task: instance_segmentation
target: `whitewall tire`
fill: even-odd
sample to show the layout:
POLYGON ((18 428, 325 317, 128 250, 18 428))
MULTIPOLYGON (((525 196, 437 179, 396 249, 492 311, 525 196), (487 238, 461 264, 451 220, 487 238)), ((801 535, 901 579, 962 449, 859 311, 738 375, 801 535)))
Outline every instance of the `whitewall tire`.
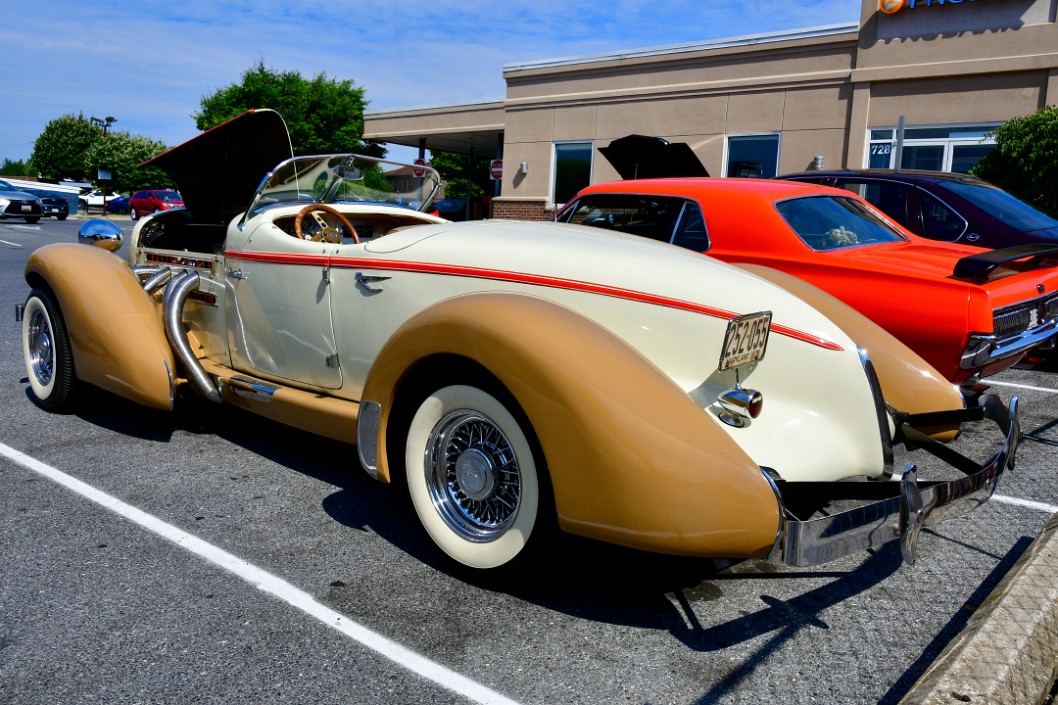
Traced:
POLYGON ((56 411, 69 407, 75 383, 71 348, 68 335, 57 304, 48 292, 34 288, 24 306, 22 334, 23 352, 30 386, 33 394, 44 408, 56 411))
POLYGON ((416 513, 431 539, 452 559, 476 569, 500 568, 523 555, 537 525, 541 500, 541 480, 528 436, 509 409, 494 396, 474 386, 454 385, 437 390, 420 404, 410 423, 406 444, 405 463, 408 490, 416 513))

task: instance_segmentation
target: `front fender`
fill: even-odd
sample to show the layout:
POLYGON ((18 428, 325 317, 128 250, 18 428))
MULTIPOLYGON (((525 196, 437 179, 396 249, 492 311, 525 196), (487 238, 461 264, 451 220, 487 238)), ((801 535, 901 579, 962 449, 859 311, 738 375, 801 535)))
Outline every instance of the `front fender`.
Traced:
POLYGON ((24 274, 30 286, 46 286, 54 293, 70 336, 75 374, 78 379, 152 408, 171 409, 173 404, 175 364, 173 354, 165 336, 161 314, 156 303, 144 290, 137 277, 122 259, 99 248, 70 243, 55 243, 36 250, 27 261, 24 274))
POLYGON ((539 441, 550 473, 560 525, 568 532, 637 548, 688 555, 765 556, 774 544, 780 520, 777 497, 758 465, 685 393, 640 354, 609 331, 568 308, 526 295, 491 293, 455 297, 426 310, 406 322, 385 345, 370 370, 363 399, 381 405, 376 438, 378 478, 389 480, 388 452, 403 453, 403 448, 386 449, 385 438, 391 411, 400 400, 402 381, 418 362, 440 354, 467 357, 488 369, 518 401, 539 441))

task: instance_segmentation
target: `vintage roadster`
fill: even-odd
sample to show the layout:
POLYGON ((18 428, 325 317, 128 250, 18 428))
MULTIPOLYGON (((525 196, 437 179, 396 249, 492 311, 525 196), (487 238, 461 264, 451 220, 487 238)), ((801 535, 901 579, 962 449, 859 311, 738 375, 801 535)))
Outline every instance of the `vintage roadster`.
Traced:
POLYGON ((80 243, 50 244, 30 256, 24 273, 31 290, 23 309, 23 344, 31 394, 47 409, 69 408, 81 383, 94 385, 153 408, 171 409, 183 390, 357 446, 361 465, 373 478, 406 487, 419 520, 438 547, 460 564, 485 570, 517 564, 536 552, 551 528, 639 549, 695 556, 772 558, 794 565, 811 565, 901 538, 906 557, 913 558, 919 527, 986 501, 1014 459, 1019 436, 1016 403, 957 389, 897 340, 839 301, 791 277, 762 269, 752 273, 674 246, 571 224, 484 221, 451 223, 425 213, 440 180, 430 168, 387 170, 388 163, 352 155, 290 156, 285 126, 277 113, 250 111, 154 159, 180 184, 188 209, 155 214, 138 223, 128 244, 128 263, 111 252, 121 248, 120 232, 103 221, 86 222, 80 243), (962 425, 990 421, 1000 428, 994 455, 981 464, 945 445, 962 425), (943 461, 944 478, 919 484, 916 469, 893 460, 909 446, 933 450, 943 461), (241 195, 250 204, 241 214, 228 207, 241 195))

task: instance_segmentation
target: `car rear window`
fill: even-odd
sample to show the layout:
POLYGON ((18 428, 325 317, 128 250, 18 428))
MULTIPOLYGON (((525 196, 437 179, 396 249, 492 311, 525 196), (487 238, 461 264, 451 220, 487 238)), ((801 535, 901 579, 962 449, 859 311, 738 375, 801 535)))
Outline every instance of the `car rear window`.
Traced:
POLYGON ((1043 213, 1003 190, 993 186, 982 184, 965 183, 957 181, 942 182, 940 186, 954 193, 977 206, 1013 228, 1024 231, 1040 230, 1058 227, 1058 221, 1043 213))
POLYGON ((776 208, 781 216, 807 246, 818 252, 871 244, 906 241, 906 237, 894 229, 856 199, 831 196, 811 196, 785 200, 776 203, 776 208))

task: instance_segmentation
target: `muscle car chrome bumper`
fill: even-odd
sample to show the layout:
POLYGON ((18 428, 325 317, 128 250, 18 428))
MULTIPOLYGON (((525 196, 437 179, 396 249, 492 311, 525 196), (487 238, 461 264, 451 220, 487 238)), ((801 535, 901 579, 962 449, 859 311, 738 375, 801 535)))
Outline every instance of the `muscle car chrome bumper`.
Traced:
POLYGON ((1053 342, 1058 334, 1058 321, 1052 320, 1020 334, 1001 339, 994 335, 972 334, 960 360, 960 368, 970 370, 979 369, 993 363, 1018 355, 1022 355, 1045 344, 1053 342))
POLYGON ((879 547, 899 538, 904 560, 914 563, 918 536, 921 528, 962 514, 988 501, 1005 471, 1013 467, 1020 436, 1016 396, 1007 408, 995 395, 983 395, 968 409, 933 414, 905 415, 897 420, 905 441, 926 450, 966 475, 955 480, 917 483, 917 467, 911 463, 900 476, 887 481, 786 483, 771 481, 779 501, 782 517, 776 544, 769 557, 793 566, 817 565, 860 550, 879 547), (980 464, 920 432, 916 428, 989 418, 998 425, 1005 437, 999 451, 986 463, 980 464), (834 502, 847 501, 864 503, 854 508, 814 519, 801 519, 834 502))

